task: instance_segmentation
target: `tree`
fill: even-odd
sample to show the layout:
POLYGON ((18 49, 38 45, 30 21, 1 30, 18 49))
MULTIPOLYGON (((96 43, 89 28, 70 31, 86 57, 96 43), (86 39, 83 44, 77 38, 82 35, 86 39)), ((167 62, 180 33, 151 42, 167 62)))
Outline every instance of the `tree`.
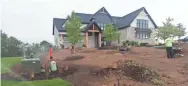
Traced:
POLYGON ((111 42, 114 41, 118 41, 120 36, 120 32, 119 34, 116 28, 114 28, 116 27, 111 24, 107 24, 104 31, 104 40, 110 43, 111 46, 111 42))
POLYGON ((163 26, 159 27, 157 31, 156 36, 157 37, 165 41, 166 39, 172 36, 173 38, 177 36, 178 33, 179 35, 179 31, 178 28, 174 25, 172 24, 173 18, 170 18, 170 17, 166 19, 166 22, 163 22, 163 26))
POLYGON ((1 56, 3 57, 8 55, 8 37, 6 33, 3 33, 1 30, 1 56))
POLYGON ((79 16, 75 16, 77 15, 74 13, 74 10, 71 15, 68 19, 68 20, 65 25, 65 26, 67 33, 67 37, 70 44, 71 42, 72 46, 76 46, 74 45, 81 41, 82 38, 81 33, 81 28, 80 30, 81 24, 81 20, 79 16))
POLYGON ((184 28, 183 24, 179 23, 178 22, 177 27, 179 31, 178 32, 180 33, 177 33, 178 39, 180 39, 180 37, 185 36, 186 32, 185 31, 186 28, 184 28))
POLYGON ((45 40, 44 39, 41 43, 40 41, 40 47, 41 47, 43 52, 48 51, 50 45, 51 47, 52 45, 52 44, 45 40))
POLYGON ((8 36, 7 34, 1 31, 1 52, 2 50, 1 54, 2 52, 2 57, 10 57, 17 56, 21 56, 22 52, 21 51, 21 46, 19 46, 23 43, 22 42, 14 37, 13 36, 9 37, 8 36))

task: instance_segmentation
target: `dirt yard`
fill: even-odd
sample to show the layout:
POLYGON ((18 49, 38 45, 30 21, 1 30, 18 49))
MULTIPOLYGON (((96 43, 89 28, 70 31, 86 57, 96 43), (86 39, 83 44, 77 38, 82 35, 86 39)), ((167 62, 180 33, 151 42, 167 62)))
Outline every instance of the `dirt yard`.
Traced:
MULTIPOLYGON (((78 49, 76 55, 78 56, 82 56, 84 57, 76 60, 64 60, 68 57, 72 55, 71 54, 69 50, 61 50, 53 54, 54 58, 57 62, 58 66, 61 72, 61 67, 64 67, 68 65, 68 69, 76 69, 74 73, 69 74, 62 78, 73 84, 73 86, 117 86, 119 80, 120 86, 156 86, 152 84, 147 82, 141 82, 127 76, 124 77, 118 80, 120 73, 119 74, 117 69, 114 72, 107 76, 105 75, 93 75, 92 72, 93 72, 107 68, 116 68, 117 66, 116 62, 117 63, 118 61, 129 60, 134 61, 139 64, 142 64, 151 68, 159 74, 159 76, 164 83, 163 85, 168 86, 188 86, 188 44, 183 44, 185 45, 178 46, 184 48, 184 57, 181 57, 172 59, 168 59, 166 56, 166 51, 162 49, 158 49, 146 47, 132 47, 131 51, 124 53, 126 54, 121 54, 120 52, 112 50, 106 50, 86 49, 78 49)), ((41 65, 43 66, 47 66, 47 63, 50 57, 46 54, 41 57, 43 59, 41 65)), ((110 69, 112 70, 112 73, 114 69, 110 69)), ((122 74, 121 77, 123 76, 122 74)))

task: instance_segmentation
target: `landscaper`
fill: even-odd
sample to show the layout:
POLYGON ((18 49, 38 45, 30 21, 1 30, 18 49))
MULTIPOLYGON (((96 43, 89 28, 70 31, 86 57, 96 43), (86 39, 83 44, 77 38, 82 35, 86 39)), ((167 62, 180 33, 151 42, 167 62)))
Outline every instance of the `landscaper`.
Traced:
POLYGON ((50 62, 50 67, 52 72, 58 71, 57 70, 56 60, 55 62, 52 55, 53 52, 51 44, 49 50, 50 62))
POLYGON ((165 44, 167 55, 168 58, 173 58, 174 57, 172 48, 173 46, 173 40, 172 36, 170 37, 165 40, 165 44))
POLYGON ((49 47, 49 51, 50 61, 53 57, 52 54, 53 52, 51 44, 49 47))

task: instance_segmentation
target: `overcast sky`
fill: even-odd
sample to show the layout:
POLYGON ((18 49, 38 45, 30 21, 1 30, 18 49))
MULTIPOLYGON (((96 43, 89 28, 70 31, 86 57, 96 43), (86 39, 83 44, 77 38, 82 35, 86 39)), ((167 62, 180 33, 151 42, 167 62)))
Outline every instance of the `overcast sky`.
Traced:
POLYGON ((52 33, 52 23, 53 18, 65 18, 73 10, 76 12, 90 13, 94 13, 102 7, 104 6, 112 16, 123 16, 133 11, 142 7, 145 7, 158 26, 162 25, 162 23, 161 22, 165 20, 165 18, 169 17, 169 16, 175 19, 174 23, 183 23, 183 24, 187 29, 188 27, 188 5, 186 0, 3 0, 0 5, 2 10, 0 14, 0 23, 1 29, 9 35, 14 36, 23 41, 26 42, 32 43, 33 42, 39 42, 43 40, 46 40, 52 43, 54 43, 54 41, 52 33))

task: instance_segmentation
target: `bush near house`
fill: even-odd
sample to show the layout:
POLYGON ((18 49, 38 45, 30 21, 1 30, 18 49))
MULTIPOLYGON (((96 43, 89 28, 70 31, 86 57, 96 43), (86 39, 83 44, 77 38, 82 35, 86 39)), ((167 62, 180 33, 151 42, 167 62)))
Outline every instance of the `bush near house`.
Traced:
POLYGON ((127 40, 128 41, 123 41, 122 45, 123 43, 123 47, 130 46, 139 46, 139 42, 135 41, 131 41, 127 40))
POLYGON ((140 43, 140 46, 147 46, 149 44, 147 43, 140 43))

